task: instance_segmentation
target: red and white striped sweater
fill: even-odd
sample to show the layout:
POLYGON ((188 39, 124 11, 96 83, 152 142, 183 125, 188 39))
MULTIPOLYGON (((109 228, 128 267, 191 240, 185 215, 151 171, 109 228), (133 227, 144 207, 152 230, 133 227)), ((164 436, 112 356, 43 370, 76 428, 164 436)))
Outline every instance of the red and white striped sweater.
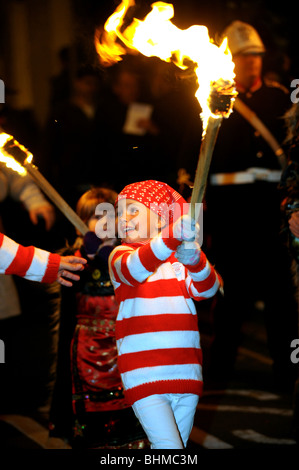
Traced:
POLYGON ((127 400, 131 404, 140 399, 153 394, 162 393, 192 393, 200 395, 202 390, 202 358, 196 308, 192 299, 199 300, 213 296, 219 288, 221 280, 202 252, 198 264, 187 269, 175 258, 174 253, 180 242, 173 238, 164 238, 161 234, 149 242, 128 245, 124 244, 115 248, 110 256, 109 262, 110 274, 119 308, 116 324, 116 336, 118 352, 118 364, 127 400))
POLYGON ((1 233, 0 234, 0 274, 14 274, 33 281, 48 283, 54 282, 57 278, 61 257, 57 254, 53 254, 35 247, 33 246, 25 247, 17 243, 8 237, 1 233))

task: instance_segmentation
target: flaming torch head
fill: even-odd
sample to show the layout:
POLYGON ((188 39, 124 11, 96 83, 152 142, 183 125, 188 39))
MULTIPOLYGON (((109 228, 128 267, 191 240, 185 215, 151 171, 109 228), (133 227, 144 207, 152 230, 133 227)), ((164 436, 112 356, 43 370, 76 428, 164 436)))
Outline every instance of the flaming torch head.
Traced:
POLYGON ((232 109, 232 104, 233 100, 236 95, 233 85, 228 82, 223 82, 219 81, 212 84, 208 102, 210 110, 213 115, 220 115, 224 117, 228 117, 232 109))
POLYGON ((27 162, 31 162, 34 156, 22 145, 17 142, 14 137, 3 132, 0 135, 0 162, 4 162, 7 167, 12 169, 17 172, 22 176, 26 176, 27 172, 23 165, 27 162))
POLYGON ((142 21, 134 17, 130 24, 126 26, 126 16, 129 9, 134 6, 134 0, 123 0, 106 22, 100 40, 96 35, 95 44, 102 65, 111 65, 122 59, 122 56, 128 52, 139 52, 148 57, 156 56, 167 62, 171 62, 184 71, 192 64, 198 85, 195 95, 198 100, 202 110, 201 117, 203 121, 204 133, 209 117, 220 118, 229 116, 232 109, 233 100, 237 94, 234 85, 234 64, 225 38, 219 48, 210 38, 206 26, 194 25, 182 31, 172 23, 171 19, 174 15, 173 5, 161 2, 152 3, 152 9, 142 21))

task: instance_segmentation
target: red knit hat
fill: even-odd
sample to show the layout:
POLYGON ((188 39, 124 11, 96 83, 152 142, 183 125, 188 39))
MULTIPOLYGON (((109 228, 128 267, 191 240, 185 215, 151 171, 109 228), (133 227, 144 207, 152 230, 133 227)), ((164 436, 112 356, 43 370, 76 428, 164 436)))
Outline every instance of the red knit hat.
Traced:
POLYGON ((165 183, 153 180, 145 180, 147 181, 138 182, 127 185, 119 194, 116 203, 120 200, 125 198, 137 201, 143 204, 148 208, 152 210, 159 215, 170 222, 172 222, 188 211, 188 204, 184 198, 175 190, 165 183))

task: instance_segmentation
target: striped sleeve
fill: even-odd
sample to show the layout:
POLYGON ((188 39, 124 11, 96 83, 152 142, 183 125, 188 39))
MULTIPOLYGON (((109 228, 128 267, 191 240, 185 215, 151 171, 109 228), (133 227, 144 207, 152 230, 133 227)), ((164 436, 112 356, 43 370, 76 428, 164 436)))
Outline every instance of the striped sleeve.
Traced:
POLYGON ((209 298, 214 296, 217 292, 219 288, 222 284, 222 280, 220 276, 214 268, 209 262, 206 257, 202 250, 201 252, 200 259, 196 265, 187 267, 188 273, 186 280, 186 284, 189 295, 196 300, 201 300, 209 298))
POLYGON ((8 237, 0 233, 0 273, 5 274, 14 274, 29 280, 47 283, 54 282, 57 278, 61 257, 57 254, 53 254, 32 246, 26 247, 20 245, 8 237))
POLYGON ((156 237, 155 237, 148 243, 140 246, 136 249, 126 246, 117 247, 111 254, 109 263, 112 281, 113 279, 116 284, 124 283, 131 286, 134 286, 145 281, 149 276, 153 274, 158 267, 167 260, 181 242, 171 237, 165 235, 164 231, 156 237))

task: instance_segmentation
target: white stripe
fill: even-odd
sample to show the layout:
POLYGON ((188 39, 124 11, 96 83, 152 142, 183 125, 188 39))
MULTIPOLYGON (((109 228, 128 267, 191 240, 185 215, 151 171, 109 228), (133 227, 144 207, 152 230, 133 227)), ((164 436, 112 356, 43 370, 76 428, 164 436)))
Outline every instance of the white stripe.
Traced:
POLYGON ((121 283, 120 283, 116 281, 114 273, 110 265, 109 268, 109 275, 115 291, 120 285, 121 287, 121 283))
POLYGON ((6 269, 10 266, 15 257, 18 250, 19 245, 8 237, 4 236, 3 238, 3 242, 1 246, 0 255, 0 271, 1 273, 5 273, 6 269))
POLYGON ((49 253, 43 250, 36 248, 34 248, 34 253, 32 261, 24 277, 33 281, 41 281, 46 271, 47 265, 48 265, 49 253))
POLYGON ((199 282, 205 280, 210 275, 211 271, 211 267, 209 263, 207 261, 206 265, 201 271, 197 272, 190 272, 190 275, 195 282, 199 282))
POLYGON ((120 271, 122 254, 118 252, 126 252, 129 251, 133 252, 134 250, 135 249, 125 246, 118 246, 113 250, 109 256, 108 261, 109 271, 111 279, 114 285, 115 289, 121 285, 121 284, 116 281, 115 276, 113 270, 115 270, 118 276, 124 284, 131 285, 123 276, 120 271), (118 257, 113 266, 111 262, 114 257, 117 253, 118 253, 118 257))
POLYGON ((171 254, 172 254, 172 250, 171 249, 167 247, 162 238, 162 237, 161 233, 160 235, 154 238, 151 242, 151 248, 155 256, 162 261, 168 259, 171 254))
POLYGON ((195 299, 201 297, 208 298, 212 297, 217 293, 219 286, 219 282, 217 276, 216 279, 212 287, 209 289, 205 291, 201 292, 197 290, 192 281, 187 278, 187 287, 188 291, 195 299))
POLYGON ((118 320, 125 318, 131 318, 133 311, 134 313, 134 317, 163 314, 187 314, 191 312, 191 314, 196 314, 196 310, 192 299, 186 299, 182 296, 178 296, 176 297, 168 297, 146 298, 137 297, 123 301, 119 304, 118 320))
POLYGON ((151 383, 155 382, 159 380, 198 380, 202 381, 202 377, 201 366, 198 364, 183 364, 181 365, 172 365, 149 367, 141 368, 137 369, 121 374, 121 376, 125 389, 129 389, 133 387, 147 383, 151 383))
POLYGON ((200 348, 200 342, 199 333, 196 331, 161 331, 163 332, 144 333, 131 335, 117 341, 117 344, 119 355, 127 353, 145 351, 149 351, 155 349, 184 348, 200 348))
POLYGON ((146 280, 152 273, 145 268, 141 262, 139 256, 139 248, 131 254, 129 256, 127 259, 127 266, 130 273, 132 277, 141 283, 142 282, 146 280))
POLYGON ((186 299, 185 299, 187 304, 188 304, 190 310, 192 314, 197 315, 198 312, 197 311, 194 303, 192 298, 188 298, 186 299))
POLYGON ((161 279, 165 280, 166 279, 176 279, 176 277, 171 264, 170 262, 164 262, 164 263, 160 265, 152 275, 148 278, 148 282, 153 282, 161 279))
POLYGON ((116 270, 118 276, 122 282, 123 283, 127 285, 132 286, 132 285, 123 275, 121 271, 121 267, 122 257, 124 255, 122 255, 115 261, 114 265, 114 269, 116 270))

